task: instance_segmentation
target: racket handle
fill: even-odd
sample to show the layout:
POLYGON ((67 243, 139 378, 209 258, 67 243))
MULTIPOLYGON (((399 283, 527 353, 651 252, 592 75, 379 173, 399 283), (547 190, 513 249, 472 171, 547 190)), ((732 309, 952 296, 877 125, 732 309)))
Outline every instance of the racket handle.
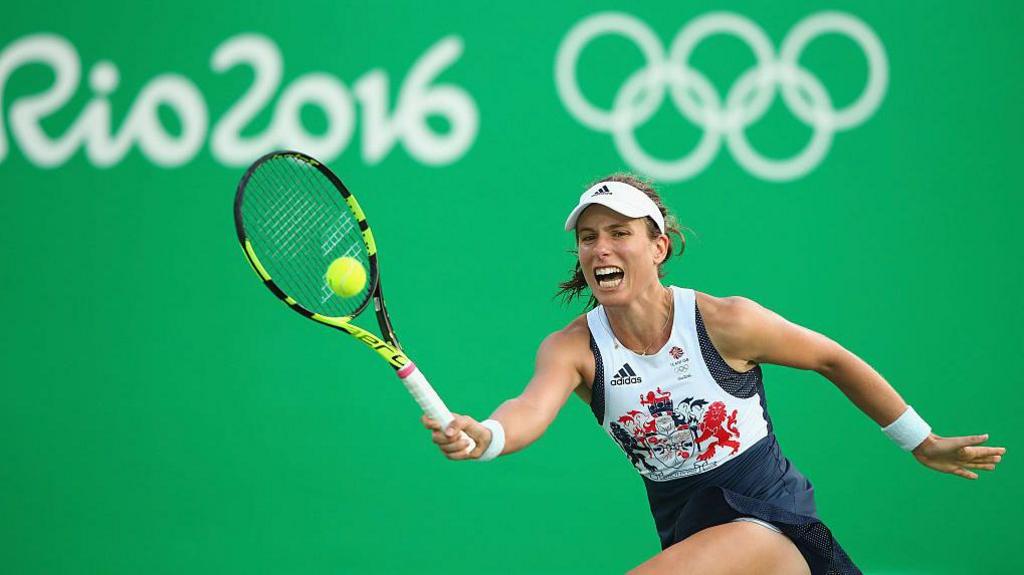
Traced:
MULTIPOLYGON (((436 392, 419 369, 411 361, 397 372, 400 379, 426 415, 441 424, 442 432, 453 421, 454 417, 436 392)), ((476 446, 476 442, 464 432, 460 432, 461 438, 467 441, 469 445, 466 452, 471 452, 476 446)))

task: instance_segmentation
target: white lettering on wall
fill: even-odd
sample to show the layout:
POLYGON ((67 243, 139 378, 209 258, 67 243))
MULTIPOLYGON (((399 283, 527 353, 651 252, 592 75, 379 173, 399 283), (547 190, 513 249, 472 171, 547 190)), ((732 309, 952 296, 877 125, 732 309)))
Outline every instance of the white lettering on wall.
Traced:
MULTIPOLYGON (((272 149, 296 148, 328 162, 347 150, 356 125, 356 101, 360 110, 362 159, 371 166, 383 160, 400 141, 414 159, 428 165, 446 165, 461 158, 476 139, 480 117, 473 98, 461 87, 434 81, 460 58, 463 48, 460 37, 443 37, 414 62, 402 84, 393 110, 389 101, 390 76, 381 69, 370 70, 355 82, 352 92, 334 75, 313 71, 290 81, 274 104, 270 124, 261 134, 245 138, 240 134, 250 121, 271 104, 282 82, 284 63, 278 46, 264 35, 244 34, 227 39, 213 51, 210 66, 221 74, 241 65, 251 68, 255 79, 213 127, 210 140, 211 154, 227 166, 243 166, 272 149), (299 116, 305 105, 322 109, 327 121, 324 134, 309 134, 299 116), (431 115, 446 118, 448 126, 444 133, 434 132, 426 121, 431 115)), ((90 69, 88 81, 93 96, 64 133, 53 139, 41 128, 42 121, 66 105, 80 85, 81 65, 78 52, 68 40, 55 34, 35 34, 19 39, 0 52, 0 112, 5 109, 4 93, 9 78, 19 68, 37 63, 50 67, 56 80, 44 93, 21 97, 9 104, 10 134, 29 161, 41 167, 59 167, 84 145, 87 160, 100 167, 116 165, 134 145, 155 164, 168 167, 188 163, 204 145, 209 125, 206 101, 194 82, 184 76, 168 73, 155 76, 140 90, 119 130, 111 126, 111 105, 107 97, 117 89, 121 76, 114 62, 100 60, 90 69), (167 132, 157 116, 160 107, 175 115, 181 127, 178 136, 167 132)), ((0 114, 0 163, 9 153, 8 131, 0 114)))

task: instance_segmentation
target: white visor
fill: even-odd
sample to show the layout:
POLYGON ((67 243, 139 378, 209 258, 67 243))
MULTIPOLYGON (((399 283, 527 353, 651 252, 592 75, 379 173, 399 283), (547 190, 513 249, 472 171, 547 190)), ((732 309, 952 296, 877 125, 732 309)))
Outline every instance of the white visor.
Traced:
POLYGON ((581 196, 578 204, 568 217, 565 224, 565 231, 573 230, 580 215, 589 205, 598 204, 603 205, 622 215, 632 218, 650 217, 657 225, 661 232, 665 234, 665 224, 663 216, 654 201, 643 192, 629 184, 613 181, 604 181, 596 184, 584 192, 581 196))

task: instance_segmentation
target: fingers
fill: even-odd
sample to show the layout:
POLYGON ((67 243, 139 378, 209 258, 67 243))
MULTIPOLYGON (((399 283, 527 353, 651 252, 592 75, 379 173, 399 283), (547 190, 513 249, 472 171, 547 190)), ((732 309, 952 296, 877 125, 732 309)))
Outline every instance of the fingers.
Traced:
POLYGON ((433 430, 440 430, 441 428, 440 423, 424 414, 421 417, 421 422, 426 429, 433 430))
POLYGON ((456 460, 473 459, 478 457, 479 440, 477 437, 482 426, 474 419, 468 416, 453 414, 454 418, 444 431, 445 435, 453 440, 448 449, 443 449, 449 459, 456 460), (471 445, 474 449, 470 451, 471 445))
POLYGON ((434 431, 431 435, 432 442, 438 445, 439 447, 448 445, 459 439, 458 437, 454 438, 448 436, 439 431, 434 431))
POLYGON ((461 435, 453 439, 448 439, 446 443, 439 443, 438 446, 441 451, 453 459, 460 459, 463 457, 452 457, 466 454, 469 444, 468 438, 464 435, 460 434, 461 435))
POLYGON ((472 450, 467 454, 469 458, 474 459, 479 458, 490 444, 492 439, 492 433, 490 429, 481 424, 474 422, 474 424, 466 428, 464 433, 470 437, 475 444, 472 450))
POLYGON ((478 425, 474 419, 468 416, 453 414, 454 418, 453 419, 444 430, 445 435, 452 437, 457 437, 461 431, 473 425, 478 425))
POLYGON ((450 443, 440 447, 448 459, 453 460, 457 460, 476 459, 479 455, 478 443, 472 442, 473 449, 470 451, 471 443, 471 438, 464 432, 459 433, 450 443))
POLYGON ((950 439, 958 445, 979 445, 988 441, 988 433, 980 435, 966 435, 962 437, 950 437, 950 439))
POLYGON ((973 435, 947 438, 954 446, 959 447, 973 446, 981 444, 988 440, 989 436, 988 434, 983 434, 979 435, 973 435))
POLYGON ((425 428, 432 431, 431 436, 432 441, 439 446, 448 445, 460 439, 458 426, 455 426, 454 420, 447 430, 443 430, 441 425, 438 421, 431 418, 424 414, 421 418, 421 422, 425 428))
POLYGON ((961 466, 966 468, 973 469, 977 469, 988 470, 990 471, 995 469, 995 464, 966 463, 961 466))
POLYGON ((995 457, 1001 457, 1005 452, 1005 448, 983 447, 972 447, 966 446, 960 448, 957 455, 961 461, 974 461, 982 458, 995 457))
POLYGON ((478 438, 481 429, 488 433, 490 432, 469 416, 453 414, 453 420, 443 429, 439 422, 425 415, 421 416, 421 422, 427 429, 432 431, 431 439, 448 459, 455 460, 472 459, 478 457, 482 450, 479 446, 480 442, 478 438), (471 442, 471 436, 476 444, 472 452, 468 452, 471 442))
POLYGON ((959 468, 952 471, 952 473, 963 478, 971 480, 977 480, 979 476, 975 473, 959 468))

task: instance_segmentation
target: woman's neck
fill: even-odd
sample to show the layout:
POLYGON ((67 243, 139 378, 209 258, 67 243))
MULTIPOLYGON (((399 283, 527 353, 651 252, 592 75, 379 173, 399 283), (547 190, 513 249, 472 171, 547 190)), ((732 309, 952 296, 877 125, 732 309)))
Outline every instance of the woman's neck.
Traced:
POLYGON ((614 336, 622 345, 641 355, 653 353, 665 345, 670 336, 674 310, 672 290, 658 283, 651 289, 646 291, 624 306, 604 307, 614 336))

